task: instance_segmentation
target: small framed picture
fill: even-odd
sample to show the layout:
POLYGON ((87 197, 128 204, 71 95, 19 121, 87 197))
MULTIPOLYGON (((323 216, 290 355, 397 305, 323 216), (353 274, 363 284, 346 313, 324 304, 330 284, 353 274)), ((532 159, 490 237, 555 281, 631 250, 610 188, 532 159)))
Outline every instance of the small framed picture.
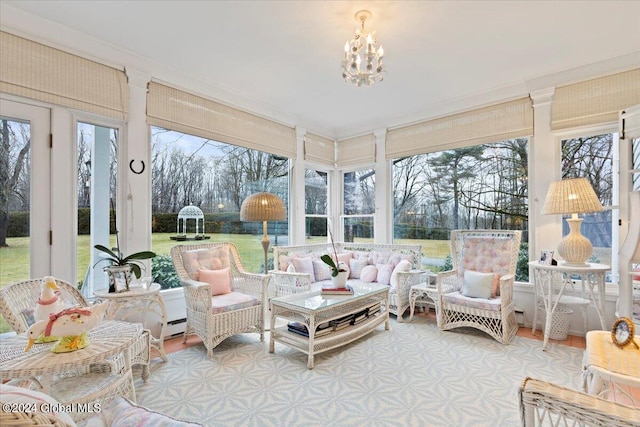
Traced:
POLYGON ((552 262, 554 251, 548 250, 542 250, 541 253, 540 260, 540 264, 547 265, 552 265, 552 262))

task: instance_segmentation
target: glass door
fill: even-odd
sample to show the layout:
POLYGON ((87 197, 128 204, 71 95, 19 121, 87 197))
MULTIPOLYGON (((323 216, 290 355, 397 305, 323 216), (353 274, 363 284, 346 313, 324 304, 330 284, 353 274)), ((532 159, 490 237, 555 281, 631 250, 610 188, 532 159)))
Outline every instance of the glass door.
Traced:
POLYGON ((48 275, 51 270, 50 229, 51 220, 50 153, 49 145, 50 127, 50 110, 0 98, 0 286, 5 286, 16 281, 48 275))

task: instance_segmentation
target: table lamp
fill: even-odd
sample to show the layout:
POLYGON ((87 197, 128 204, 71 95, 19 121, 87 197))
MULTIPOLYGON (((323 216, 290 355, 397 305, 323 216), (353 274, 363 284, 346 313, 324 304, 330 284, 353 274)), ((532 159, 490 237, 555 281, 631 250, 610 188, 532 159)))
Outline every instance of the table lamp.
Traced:
POLYGON ((603 208, 589 181, 585 178, 573 178, 554 182, 550 186, 541 213, 545 215, 556 214, 572 214, 571 218, 566 219, 571 231, 558 245, 558 253, 563 258, 565 265, 584 266, 594 250, 590 241, 579 232, 583 219, 578 217, 578 213, 589 213, 602 211, 603 208))
POLYGON ((247 197, 242 203, 240 211, 240 220, 249 222, 254 221, 263 221, 263 235, 262 244, 264 251, 264 272, 266 275, 268 270, 267 259, 268 248, 270 244, 267 233, 267 221, 282 221, 286 219, 286 209, 281 199, 272 193, 264 192, 260 192, 247 197))

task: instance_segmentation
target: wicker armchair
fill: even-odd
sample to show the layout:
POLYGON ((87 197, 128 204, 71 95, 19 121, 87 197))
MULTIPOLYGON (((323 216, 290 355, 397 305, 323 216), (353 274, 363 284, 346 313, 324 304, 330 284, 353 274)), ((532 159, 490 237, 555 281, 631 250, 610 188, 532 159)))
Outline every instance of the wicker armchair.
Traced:
POLYGON ((519 396, 522 427, 567 426, 614 427, 638 427, 640 423, 640 409, 607 400, 540 380, 530 378, 526 378, 519 390, 519 396))
MULTIPOLYGON (((25 333, 34 321, 33 314, 33 309, 38 299, 41 289, 42 279, 31 279, 17 282, 0 289, 0 312, 16 333, 25 333)), ((150 348, 150 333, 147 329, 132 348, 131 359, 131 364, 139 364, 143 366, 142 377, 145 383, 149 376, 150 348)), ((66 281, 55 278, 60 293, 59 297, 67 307, 85 307, 90 305, 78 289, 66 281)))
POLYGON ((484 331, 503 344, 508 344, 516 334, 518 328, 513 303, 513 286, 521 237, 521 231, 483 230, 456 230, 451 232, 451 241, 453 270, 438 274, 436 283, 437 293, 436 307, 438 327, 443 331, 461 327, 471 327, 484 331), (463 288, 465 271, 487 273, 493 273, 499 276, 499 295, 491 298, 478 298, 463 295, 463 288))
POLYGON ((185 342, 189 334, 196 334, 201 338, 207 350, 208 357, 212 358, 212 349, 227 338, 238 333, 251 332, 259 332, 261 341, 264 341, 264 311, 267 289, 270 279, 269 275, 248 273, 243 268, 237 248, 233 243, 211 243, 207 244, 185 245, 176 245, 170 250, 173 263, 183 288, 186 302, 187 319, 183 342, 185 342), (197 280, 200 269, 212 270, 229 268, 231 276, 231 293, 213 296, 209 284, 197 280))

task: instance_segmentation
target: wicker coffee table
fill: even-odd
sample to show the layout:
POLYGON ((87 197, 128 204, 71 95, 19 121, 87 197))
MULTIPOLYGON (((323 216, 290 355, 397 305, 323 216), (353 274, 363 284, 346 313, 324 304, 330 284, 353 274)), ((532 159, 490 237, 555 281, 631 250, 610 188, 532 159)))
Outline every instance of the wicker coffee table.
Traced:
POLYGON ((35 344, 28 352, 24 351, 28 341, 25 333, 4 339, 0 345, 0 380, 13 380, 24 381, 26 386, 30 382, 39 385, 44 392, 50 395, 63 405, 71 405, 70 415, 77 422, 89 417, 103 405, 117 396, 127 397, 135 402, 135 393, 130 360, 130 349, 143 333, 142 325, 118 321, 105 321, 89 332, 90 346, 73 352, 55 354, 50 351, 54 343, 35 344))
POLYGON ((389 287, 384 285, 370 284, 354 286, 354 295, 322 295, 320 291, 302 293, 274 298, 270 300, 271 312, 271 323, 269 352, 274 353, 274 343, 278 342, 308 354, 308 368, 312 369, 314 365, 314 355, 343 346, 371 332, 380 324, 385 323, 385 331, 390 329, 389 317, 387 308, 389 303, 389 287), (329 331, 323 331, 321 335, 313 333, 304 336, 290 331, 287 326, 275 328, 277 318, 298 322, 306 327, 306 331, 315 331, 319 325, 334 324, 329 331), (345 324, 344 319, 357 314, 362 314, 350 324, 345 324))

